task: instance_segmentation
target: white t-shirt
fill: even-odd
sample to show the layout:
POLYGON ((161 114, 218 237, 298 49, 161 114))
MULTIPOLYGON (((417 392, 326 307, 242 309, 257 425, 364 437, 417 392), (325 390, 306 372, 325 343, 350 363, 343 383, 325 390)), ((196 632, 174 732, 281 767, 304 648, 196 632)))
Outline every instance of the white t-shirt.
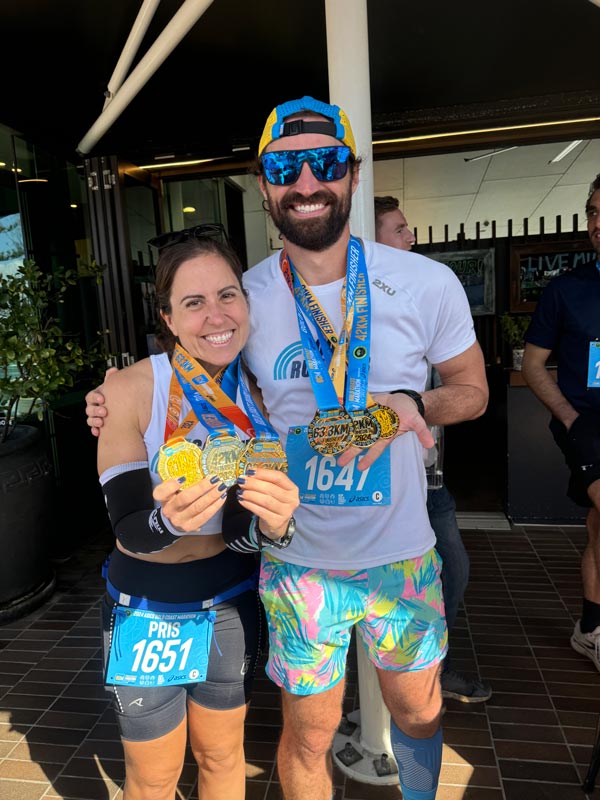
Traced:
MULTIPOLYGON (((399 388, 424 389, 427 377, 427 362, 440 363, 461 354, 476 341, 468 302, 462 284, 448 267, 420 255, 364 241, 371 296, 371 359, 368 388, 372 394, 399 388)), ((426 484, 422 445, 412 431, 392 441, 391 448, 391 504, 387 506, 334 507, 304 504, 296 511, 297 533, 289 547, 276 553, 281 560, 310 567, 338 569, 359 569, 423 555, 436 543, 426 510, 426 484)), ((251 336, 243 354, 261 389, 270 420, 285 445, 289 426, 309 424, 317 408, 303 355, 294 301, 279 267, 278 252, 245 273, 243 282, 250 294, 251 336)), ((310 288, 339 332, 342 323, 340 297, 343 280, 310 288)))

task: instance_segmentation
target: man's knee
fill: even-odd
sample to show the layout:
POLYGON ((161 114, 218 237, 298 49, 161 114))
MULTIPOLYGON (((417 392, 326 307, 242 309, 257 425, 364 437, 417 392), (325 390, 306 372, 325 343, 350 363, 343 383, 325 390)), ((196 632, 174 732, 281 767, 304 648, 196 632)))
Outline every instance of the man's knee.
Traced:
POLYGON ((440 674, 441 667, 439 664, 426 670, 404 673, 379 671, 380 683, 384 700, 388 709, 400 728, 406 728, 406 720, 412 720, 413 724, 429 726, 434 726, 439 719, 441 713, 442 701, 440 674))
POLYGON ((334 725, 330 722, 324 723, 315 723, 308 725, 299 725, 297 721, 288 724, 284 715, 282 741, 298 755, 302 760, 318 758, 327 753, 331 748, 333 740, 341 719, 334 725))
POLYGON ((442 713, 442 700, 441 693, 439 698, 431 698, 425 702, 416 704, 411 708, 397 708, 390 712, 391 717, 394 722, 399 728, 415 738, 426 738, 435 734, 440 725, 442 713))
POLYGON ((313 701, 321 696, 316 694, 306 698, 294 698, 293 704, 283 704, 283 730, 282 739, 302 753, 308 756, 318 756, 328 752, 331 747, 335 734, 341 721, 342 713, 341 706, 337 707, 324 701, 322 707, 318 708, 313 701))

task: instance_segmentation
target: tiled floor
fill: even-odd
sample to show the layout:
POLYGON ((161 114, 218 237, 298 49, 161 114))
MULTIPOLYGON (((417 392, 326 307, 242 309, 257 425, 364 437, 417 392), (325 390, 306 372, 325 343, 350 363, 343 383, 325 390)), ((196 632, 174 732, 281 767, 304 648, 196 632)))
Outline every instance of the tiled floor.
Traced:
MULTIPOLYGON (((515 528, 511 530, 491 529, 463 530, 472 565, 466 607, 454 635, 456 667, 477 671, 493 685, 494 695, 488 703, 469 706, 449 701, 444 719, 444 758, 438 800, 586 800, 580 785, 589 763, 600 706, 600 677, 593 664, 570 649, 569 638, 580 604, 579 560, 585 537, 582 528, 515 528)), ((5 800, 37 800, 41 798, 76 798, 80 800, 109 800, 122 797, 123 763, 116 727, 101 684, 97 607, 103 588, 98 568, 111 542, 103 536, 59 568, 59 590, 45 606, 24 619, 0 627, 0 799, 5 800)), ((261 673, 247 722, 247 800, 276 800, 281 796, 273 763, 279 731, 278 692, 261 673)), ((401 797, 397 787, 361 784, 336 771, 336 800, 383 800, 401 797)), ((194 769, 190 758, 181 777, 179 798, 194 798, 194 769)), ((358 706, 356 672, 351 668, 346 704, 347 712, 358 706)))

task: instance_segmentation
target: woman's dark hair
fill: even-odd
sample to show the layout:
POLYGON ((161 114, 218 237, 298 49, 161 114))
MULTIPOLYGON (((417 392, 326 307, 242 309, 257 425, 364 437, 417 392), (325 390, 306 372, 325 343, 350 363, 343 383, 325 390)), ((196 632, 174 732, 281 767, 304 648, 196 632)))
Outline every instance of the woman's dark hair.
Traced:
MULTIPOLYGON (((160 250, 157 264, 155 285, 156 301, 159 310, 167 314, 171 314, 171 295, 173 283, 178 269, 186 262, 198 256, 213 255, 220 257, 230 266, 237 279, 244 296, 248 295, 242 284, 243 267, 237 255, 231 246, 208 236, 190 236, 181 241, 165 246, 160 250)), ((168 352, 174 349, 176 339, 160 315, 157 333, 155 337, 157 345, 164 351, 168 352)))

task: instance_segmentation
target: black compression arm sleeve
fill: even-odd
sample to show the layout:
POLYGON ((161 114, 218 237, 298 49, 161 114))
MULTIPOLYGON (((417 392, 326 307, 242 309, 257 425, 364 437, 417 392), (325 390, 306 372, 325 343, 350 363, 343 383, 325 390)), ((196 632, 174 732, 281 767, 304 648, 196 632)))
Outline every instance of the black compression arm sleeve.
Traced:
POLYGON ((153 553, 161 551, 175 542, 179 537, 170 531, 162 517, 160 510, 155 508, 152 493, 152 483, 148 467, 122 471, 104 483, 103 490, 108 513, 115 536, 128 551, 135 553, 153 553))
POLYGON ((227 547, 237 552, 245 553, 256 552, 260 549, 258 544, 250 534, 250 525, 253 515, 239 504, 236 495, 237 486, 235 484, 229 491, 223 509, 222 535, 227 547))

